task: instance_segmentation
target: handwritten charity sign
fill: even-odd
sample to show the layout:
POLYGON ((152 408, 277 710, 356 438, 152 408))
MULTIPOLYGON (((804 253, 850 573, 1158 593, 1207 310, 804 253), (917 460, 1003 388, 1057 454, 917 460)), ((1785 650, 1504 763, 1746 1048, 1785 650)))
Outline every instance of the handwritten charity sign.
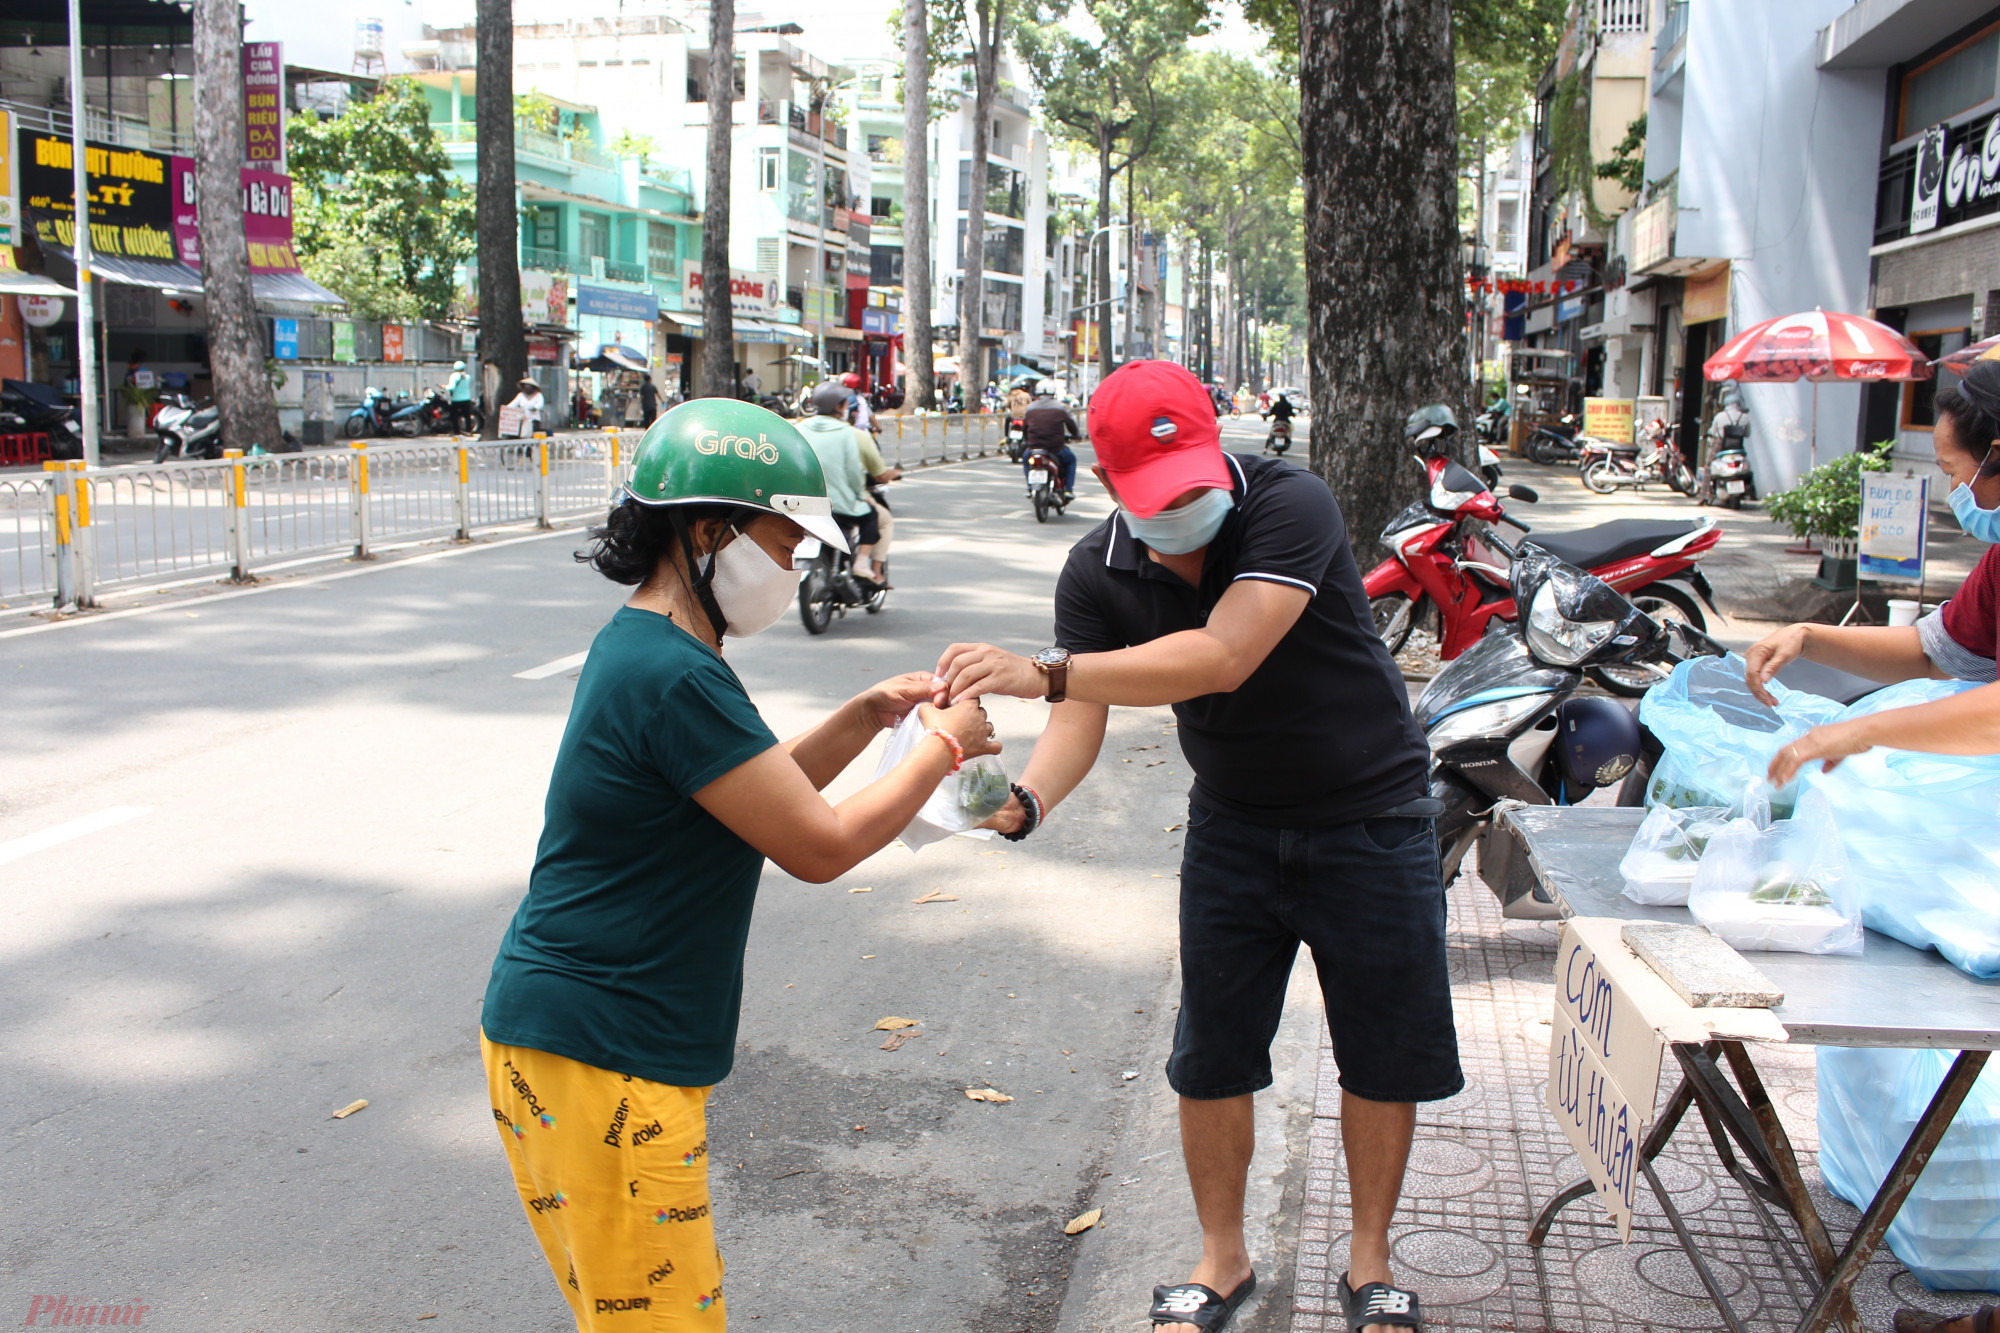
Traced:
POLYGON ((1547 1104, 1578 1155, 1622 1241, 1629 1239, 1644 1136, 1655 1117, 1662 1055, 1670 1042, 1700 1043, 1717 1038, 1786 1041, 1784 1029, 1768 1010, 1691 1008, 1620 939, 1620 920, 1576 917, 1565 922, 1557 951, 1547 1104))
POLYGON ((1876 580, 1921 581, 1924 573, 1928 478, 1865 472, 1861 474, 1862 490, 1858 550, 1860 576, 1876 580))

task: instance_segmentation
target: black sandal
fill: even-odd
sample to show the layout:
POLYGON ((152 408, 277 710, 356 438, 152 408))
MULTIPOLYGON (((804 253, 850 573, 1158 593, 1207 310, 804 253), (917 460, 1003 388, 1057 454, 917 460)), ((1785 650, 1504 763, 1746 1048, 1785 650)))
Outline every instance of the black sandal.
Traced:
POLYGON ((1990 1305, 1981 1307, 1968 1315, 1938 1315, 1931 1312, 1906 1307, 1898 1310, 1894 1318, 1895 1333, 1942 1333, 1958 1319, 1965 1318, 1970 1320, 1971 1333, 2000 1333, 2000 1321, 1996 1321, 1996 1307, 1990 1305))
POLYGON ((1191 1325, 1208 1333, 1220 1333, 1241 1305, 1256 1288, 1254 1271, 1226 1298, 1204 1284, 1188 1283, 1171 1286, 1155 1286, 1153 1294, 1155 1300, 1148 1314, 1155 1326, 1172 1325, 1191 1325))
POLYGON ((1338 1287, 1338 1294, 1350 1333, 1358 1333, 1370 1326, 1392 1326, 1416 1329, 1422 1327, 1420 1302, 1416 1294, 1380 1281, 1365 1283, 1357 1290, 1349 1286, 1349 1275, 1343 1274, 1338 1287))

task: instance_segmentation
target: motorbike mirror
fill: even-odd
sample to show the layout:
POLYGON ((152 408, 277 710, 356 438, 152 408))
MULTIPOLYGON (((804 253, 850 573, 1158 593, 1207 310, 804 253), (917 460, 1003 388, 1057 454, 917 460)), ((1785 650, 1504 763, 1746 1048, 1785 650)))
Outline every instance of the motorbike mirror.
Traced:
POLYGON ((1729 650, 1706 633, 1683 621, 1668 620, 1664 622, 1666 655, 1677 661, 1686 661, 1698 657, 1724 657, 1729 650))
POLYGON ((1511 499, 1526 503, 1534 503, 1538 502, 1539 497, 1537 492, 1528 486, 1520 484, 1511 484, 1508 488, 1508 495, 1511 499))

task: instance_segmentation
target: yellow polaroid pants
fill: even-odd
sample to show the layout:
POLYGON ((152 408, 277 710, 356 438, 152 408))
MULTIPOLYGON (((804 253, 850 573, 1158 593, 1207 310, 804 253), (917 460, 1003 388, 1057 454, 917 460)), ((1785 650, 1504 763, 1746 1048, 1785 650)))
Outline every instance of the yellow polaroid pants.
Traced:
POLYGON ((608 1071, 547 1052, 491 1043, 482 1034, 481 1045, 495 1120, 530 1224, 582 1333, 645 1333, 688 1330, 718 1333, 725 1327, 721 1258, 715 1246, 708 1190, 705 1105, 710 1089, 675 1087, 608 1071))

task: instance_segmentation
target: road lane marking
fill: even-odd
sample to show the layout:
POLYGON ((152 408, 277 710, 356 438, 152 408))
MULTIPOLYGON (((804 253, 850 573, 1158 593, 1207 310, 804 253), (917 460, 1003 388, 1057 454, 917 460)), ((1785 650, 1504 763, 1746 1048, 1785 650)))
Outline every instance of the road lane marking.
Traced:
POLYGON ((587 649, 524 671, 514 673, 514 678, 526 680, 541 680, 582 666, 587 658, 587 649))
POLYGON ((938 550, 954 545, 958 539, 950 536, 942 536, 910 542, 897 542, 892 549, 897 553, 914 553, 938 550))
POLYGON ((0 844, 0 864, 5 864, 67 841, 94 833, 151 812, 149 808, 128 806, 115 806, 30 835, 0 844))

